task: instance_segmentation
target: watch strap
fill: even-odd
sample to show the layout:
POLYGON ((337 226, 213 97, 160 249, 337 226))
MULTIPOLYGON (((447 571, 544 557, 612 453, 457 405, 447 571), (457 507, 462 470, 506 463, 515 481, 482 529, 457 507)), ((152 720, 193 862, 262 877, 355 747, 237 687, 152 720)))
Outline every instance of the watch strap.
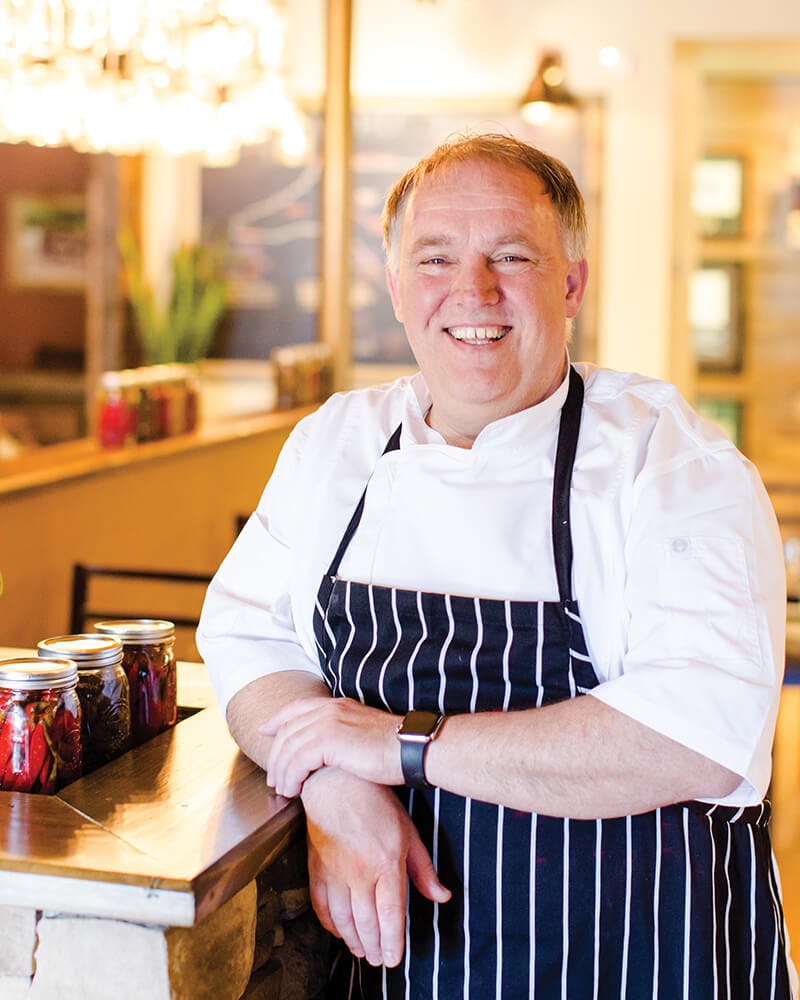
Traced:
POLYGON ((430 744, 430 740, 420 741, 401 740, 401 763, 405 784, 411 788, 422 789, 427 789, 432 787, 426 778, 424 765, 426 752, 430 744))

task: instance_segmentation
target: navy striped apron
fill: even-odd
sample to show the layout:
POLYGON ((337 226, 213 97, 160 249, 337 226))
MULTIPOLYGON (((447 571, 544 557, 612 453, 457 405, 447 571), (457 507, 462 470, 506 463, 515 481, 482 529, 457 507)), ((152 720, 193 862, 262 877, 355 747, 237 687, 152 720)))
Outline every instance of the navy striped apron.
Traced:
MULTIPOLYGON (((601 820, 575 820, 532 814, 434 790, 397 789, 453 898, 446 904, 431 903, 410 887, 404 961, 395 969, 375 968, 342 952, 335 963, 329 996, 425 1000, 561 998, 572 1000, 703 1000, 790 997, 782 909, 768 832, 769 805, 736 809, 690 801, 635 816, 601 820)), ((319 590, 314 626, 323 675, 333 694, 401 714, 413 708, 449 714, 530 708, 579 696, 599 683, 588 655, 577 603, 571 596, 572 547, 569 520, 569 494, 583 398, 582 378, 571 368, 568 398, 562 411, 554 474, 552 533, 560 601, 534 602, 466 597, 369 585, 337 578, 339 564, 362 516, 366 488, 319 590)), ((399 447, 400 427, 391 437, 384 453, 399 447)))

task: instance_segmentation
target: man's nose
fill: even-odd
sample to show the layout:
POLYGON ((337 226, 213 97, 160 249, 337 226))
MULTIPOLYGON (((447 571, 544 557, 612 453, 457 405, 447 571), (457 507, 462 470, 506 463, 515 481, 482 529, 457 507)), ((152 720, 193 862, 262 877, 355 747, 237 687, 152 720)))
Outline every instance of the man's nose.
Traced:
POLYGON ((460 302, 476 304, 491 304, 497 302, 500 296, 499 283, 489 261, 481 260, 464 261, 459 264, 453 289, 453 294, 460 302))

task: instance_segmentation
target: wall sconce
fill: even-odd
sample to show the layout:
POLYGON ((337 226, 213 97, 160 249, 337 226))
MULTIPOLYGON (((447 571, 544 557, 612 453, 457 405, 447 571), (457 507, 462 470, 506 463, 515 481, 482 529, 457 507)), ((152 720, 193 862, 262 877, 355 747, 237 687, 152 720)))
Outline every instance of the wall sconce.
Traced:
POLYGON ((539 125, 548 122, 552 117, 554 110, 559 107, 573 109, 578 107, 579 101, 565 85, 565 78, 560 54, 554 51, 545 51, 541 58, 536 72, 520 104, 521 115, 528 124, 539 125))

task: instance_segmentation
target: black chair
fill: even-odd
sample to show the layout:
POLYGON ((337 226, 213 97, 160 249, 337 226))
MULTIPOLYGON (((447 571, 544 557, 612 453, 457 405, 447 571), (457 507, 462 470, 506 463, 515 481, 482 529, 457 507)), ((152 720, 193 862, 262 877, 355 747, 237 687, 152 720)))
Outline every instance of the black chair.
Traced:
POLYGON ((164 618, 176 625, 176 655, 182 659, 199 659, 193 640, 205 592, 211 579, 211 575, 191 572, 101 566, 76 563, 73 567, 70 625, 70 633, 75 634, 91 631, 95 622, 110 619, 164 618))

